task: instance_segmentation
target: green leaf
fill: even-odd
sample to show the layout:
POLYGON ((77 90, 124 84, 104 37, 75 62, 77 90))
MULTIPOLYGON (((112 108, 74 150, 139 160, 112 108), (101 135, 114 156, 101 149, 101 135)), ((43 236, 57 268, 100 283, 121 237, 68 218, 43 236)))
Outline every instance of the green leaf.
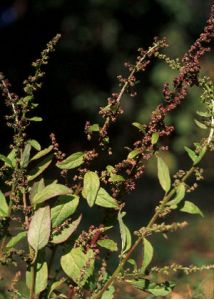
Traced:
POLYGON ((146 287, 145 291, 148 292, 157 297, 164 297, 168 295, 172 291, 176 284, 167 282, 166 283, 158 284, 152 283, 147 287, 146 287))
POLYGON ((203 123, 202 123, 195 119, 196 120, 194 120, 197 126, 202 129, 207 129, 207 126, 203 123))
POLYGON ((83 287, 85 284, 88 278, 93 274, 94 268, 94 263, 95 259, 93 250, 89 249, 85 254, 80 246, 76 248, 74 248, 69 252, 61 257, 61 265, 63 270, 79 287, 83 287))
POLYGON ((208 118, 212 116, 213 115, 207 112, 197 111, 196 112, 199 116, 207 118, 208 116, 208 118))
POLYGON ((100 181, 98 176, 95 172, 89 171, 84 175, 83 184, 82 196, 87 200, 88 205, 91 207, 94 205, 98 192, 100 185, 100 181))
POLYGON ((154 132, 152 135, 151 141, 152 145, 156 144, 159 138, 159 133, 158 132, 154 132))
POLYGON ((11 162, 13 167, 17 166, 16 165, 16 150, 13 148, 10 152, 7 157, 11 162))
POLYGON ((50 146, 40 151, 35 155, 31 158, 31 161, 36 160, 46 155, 52 151, 53 147, 51 144, 50 146))
POLYGON ((31 188, 30 193, 30 197, 31 203, 33 198, 38 192, 40 192, 43 188, 44 190, 45 185, 43 177, 42 179, 41 177, 40 181, 34 182, 34 183, 31 188))
POLYGON ((50 287, 49 293, 48 294, 48 298, 51 298, 51 295, 53 291, 61 286, 66 280, 65 278, 61 278, 60 280, 56 281, 53 283, 52 284, 50 287))
POLYGON ((135 123, 132 123, 132 125, 139 129, 139 130, 145 134, 146 133, 143 125, 137 122, 133 122, 135 123))
POLYGON ((99 130, 99 124, 93 124, 89 127, 89 131, 92 132, 98 132, 99 130))
POLYGON ((133 259, 129 259, 127 262, 133 266, 135 272, 136 270, 137 272, 138 267, 137 269, 137 264, 135 260, 133 259))
POLYGON ((54 204, 54 207, 51 208, 51 218, 52 226, 53 228, 58 226, 59 225, 65 220, 73 214, 76 210, 78 206, 79 202, 79 198, 77 195, 73 195, 69 194, 70 195, 65 195, 59 196, 57 200, 54 204))
POLYGON ((170 190, 171 185, 171 181, 168 167, 164 161, 163 159, 158 156, 157 158, 158 176, 159 181, 161 186, 166 193, 170 190))
POLYGON ((65 242, 72 234, 77 228, 81 221, 82 217, 82 215, 80 215, 77 219, 61 230, 61 232, 56 234, 53 234, 51 241, 51 243, 58 244, 65 242))
POLYGON ((111 174, 110 177, 109 182, 121 182, 125 180, 125 178, 123 176, 115 174, 111 174))
POLYGON ((110 285, 106 291, 105 289, 105 291, 102 295, 101 299, 113 299, 114 295, 115 289, 113 285, 110 285))
POLYGON ((207 149, 207 146, 204 146, 201 150, 198 156, 194 162, 194 165, 198 164, 206 153, 207 149))
POLYGON ((129 153, 127 157, 128 159, 132 159, 135 158, 139 153, 140 155, 141 150, 140 152, 140 149, 135 149, 130 152, 129 153))
POLYGON ((26 144, 23 152, 21 156, 20 165, 22 168, 26 168, 28 166, 30 157, 31 146, 30 144, 26 144))
POLYGON ((176 188, 176 194, 175 198, 168 202, 167 205, 169 205, 172 209, 173 207, 173 209, 177 207, 177 203, 178 205, 185 196, 185 185, 182 181, 181 184, 180 182, 176 188))
POLYGON ((26 237, 27 233, 27 231, 23 231, 25 232, 19 232, 18 234, 11 238, 9 242, 7 243, 6 248, 13 248, 15 246, 22 240, 26 237))
POLYGON ((36 116, 29 118, 25 118, 30 121, 39 122, 43 121, 44 120, 40 117, 36 116))
POLYGON ((53 154, 48 155, 45 159, 44 159, 37 164, 35 168, 32 169, 29 173, 29 175, 27 175, 27 178, 29 182, 33 180, 43 173, 49 166, 51 164, 53 156, 53 154))
POLYGON ((104 188, 100 188, 98 192, 97 197, 95 201, 96 205, 97 205, 108 208, 114 208, 119 209, 119 205, 115 199, 109 195, 105 189, 104 188))
POLYGON ((1 190, 0 192, 0 217, 8 217, 9 215, 9 207, 7 203, 6 199, 3 193, 2 192, 1 190))
POLYGON ((1 154, 0 155, 0 160, 2 161, 8 166, 12 168, 13 166, 13 165, 10 159, 7 157, 1 154))
POLYGON ((110 239, 105 239, 101 240, 98 240, 97 243, 98 245, 111 251, 118 251, 117 243, 110 239))
MULTIPOLYGON (((35 272, 35 294, 38 295, 44 290, 46 289, 48 282, 48 268, 47 263, 45 260, 45 253, 40 251, 37 257, 35 272)), ((30 272, 29 269, 26 273, 26 284, 29 289, 32 287, 32 272, 30 272)))
POLYGON ((63 195, 65 195, 71 193, 71 191, 67 186, 54 182, 48 185, 43 189, 33 196, 35 197, 32 198, 32 202, 35 206, 35 204, 41 203, 47 200, 56 196, 63 195))
POLYGON ((118 220, 119 224, 120 232, 122 243, 121 255, 125 253, 130 249, 132 242, 131 234, 127 226, 125 225, 123 221, 123 217, 124 217, 126 213, 125 212, 121 213, 119 210, 118 216, 118 220))
POLYGON ((78 167, 82 164, 84 163, 84 152, 76 152, 69 156, 64 160, 60 162, 57 163, 56 166, 61 169, 72 169, 78 167))
POLYGON ((198 157, 195 152, 191 149, 185 146, 184 148, 191 160, 194 162, 196 161, 198 157))
POLYGON ((185 201, 184 204, 184 205, 180 210, 180 211, 185 212, 191 214, 198 214, 202 216, 203 218, 204 216, 201 210, 193 203, 189 201, 185 201))
POLYGON ((151 262, 153 257, 154 250, 152 245, 145 237, 143 240, 143 246, 144 244, 143 251, 143 263, 141 269, 142 272, 145 272, 146 269, 151 262))
POLYGON ((41 151, 41 146, 38 141, 34 140, 36 139, 30 139, 32 140, 28 140, 27 143, 31 145, 32 147, 38 151, 41 151))
POLYGON ((166 296, 172 291, 175 285, 174 283, 164 282, 166 283, 157 284, 148 280, 142 279, 138 279, 140 280, 126 280, 126 282, 130 283, 130 284, 139 289, 152 294, 153 295, 157 297, 166 296))
POLYGON ((34 214, 30 223, 30 224, 28 232, 28 241, 31 246, 35 251, 37 253, 38 251, 46 246, 49 240, 50 234, 51 225, 50 212, 50 207, 48 206, 44 206, 46 207, 39 208, 34 214))

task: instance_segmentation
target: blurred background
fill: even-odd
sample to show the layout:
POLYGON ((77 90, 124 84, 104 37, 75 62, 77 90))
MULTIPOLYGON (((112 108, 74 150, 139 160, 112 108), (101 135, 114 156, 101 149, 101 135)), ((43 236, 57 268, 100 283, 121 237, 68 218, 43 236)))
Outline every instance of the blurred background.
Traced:
MULTIPOLYGON (((62 149, 69 154, 77 150, 82 150, 87 146, 84 131, 85 120, 89 120, 93 123, 101 121, 97 113, 100 107, 105 105, 107 97, 114 91, 118 91, 118 84, 116 78, 118 74, 126 75, 123 65, 125 61, 135 62, 138 47, 148 47, 152 42, 154 36, 166 36, 170 45, 166 52, 174 58, 181 57, 203 30, 213 0, 207 0, 90 0, 39 0, 35 1, 31 0, 0 0, 0 35, 1 39, 0 54, 0 69, 10 81, 15 92, 22 93, 22 82, 31 72, 31 62, 36 59, 49 40, 57 33, 61 33, 62 37, 58 46, 47 67, 43 88, 37 95, 40 106, 36 114, 42 116, 45 121, 31 128, 29 134, 40 141, 45 148, 49 143, 48 137, 51 132, 55 132, 62 149)), ((128 154, 123 147, 128 146, 137 138, 137 130, 129 124, 133 122, 147 122, 151 112, 161 100, 162 96, 161 91, 163 83, 172 80, 175 74, 162 62, 154 61, 147 72, 143 74, 140 83, 137 87, 138 95, 134 100, 125 95, 122 104, 126 112, 111 132, 113 148, 116 154, 116 161, 128 154)), ((189 234, 181 234, 181 244, 184 243, 190 254, 183 263, 208 263, 214 259, 213 249, 214 241, 209 229, 212 225, 213 209, 213 157, 209 153, 203 161, 204 172, 206 180, 201 183, 199 189, 194 193, 189 195, 189 200, 194 200, 204 212, 206 217, 204 223, 195 223, 195 231, 190 229, 189 234), (202 236, 207 236, 206 243, 201 243, 202 236)), ((168 120, 177 129, 169 141, 170 152, 165 153, 165 158, 170 168, 172 174, 179 168, 189 167, 190 163, 183 149, 184 145, 191 147, 192 143, 200 140, 204 133, 194 125, 196 107, 200 107, 200 92, 193 87, 183 105, 170 115, 168 120)), ((155 204, 160 198, 160 189, 155 178, 156 170, 155 162, 151 160, 148 164, 145 178, 132 195, 127 203, 127 221, 134 230, 142 224, 141 214, 145 223, 150 216, 155 204)), ((202 71, 206 73, 214 80, 213 53, 203 58, 202 71)), ((3 152, 6 144, 10 141, 10 130, 2 125, 0 127, 1 152, 3 152)), ((0 120, 3 125, 5 109, 1 103, 0 120)), ((163 262, 169 257, 164 248, 160 251, 163 262)), ((179 256, 174 249, 172 255, 179 256)), ((183 216, 189 221, 189 216, 183 216)))

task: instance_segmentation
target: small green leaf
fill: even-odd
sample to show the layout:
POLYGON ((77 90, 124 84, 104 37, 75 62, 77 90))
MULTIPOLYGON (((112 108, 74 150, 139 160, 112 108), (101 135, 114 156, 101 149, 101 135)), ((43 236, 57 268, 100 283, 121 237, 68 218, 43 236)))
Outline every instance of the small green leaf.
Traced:
POLYGON ((35 122, 40 122, 44 120, 40 117, 36 116, 30 118, 26 118, 27 120, 35 122))
POLYGON ((115 169, 113 166, 109 165, 107 165, 106 168, 109 173, 112 173, 115 169))
POLYGON ((70 194, 71 192, 71 191, 67 186, 54 182, 48 185, 43 189, 33 196, 35 197, 32 198, 32 202, 35 206, 35 204, 41 203, 47 200, 56 196, 70 194))
POLYGON ((135 260, 133 259, 129 259, 127 262, 133 266, 135 272, 136 270, 137 272, 138 267, 137 269, 137 264, 135 260))
MULTIPOLYGON (((40 251, 37 257, 35 272, 35 294, 38 295, 44 290, 46 289, 48 282, 48 268, 47 263, 45 260, 45 253, 42 251, 40 251)), ((32 272, 28 271, 26 273, 26 284, 29 289, 31 289, 32 285, 32 272)))
POLYGON ((91 207, 94 205, 98 192, 100 185, 100 181, 98 176, 95 172, 89 171, 84 175, 83 184, 82 196, 87 200, 88 205, 91 207))
POLYGON ((33 180, 39 176, 48 168, 52 161, 53 155, 54 154, 51 154, 49 155, 37 164, 35 168, 32 169, 29 173, 29 175, 27 175, 28 182, 32 181, 33 180))
POLYGON ((168 167, 164 161, 163 159, 158 156, 157 158, 158 176, 159 181, 161 186, 166 193, 170 190, 171 185, 171 181, 168 167))
POLYGON ((21 156, 20 165, 22 168, 26 168, 28 166, 30 157, 31 146, 30 144, 26 144, 23 152, 21 156))
POLYGON ((139 129, 139 130, 145 134, 146 133, 145 130, 144 125, 141 124, 137 122, 133 122, 135 123, 132 123, 132 125, 139 129))
POLYGON ((84 253, 81 247, 79 247, 71 249, 71 251, 61 257, 61 265, 63 270, 79 287, 83 287, 85 284, 88 278, 93 274, 94 268, 94 263, 95 259, 93 250, 89 249, 86 253, 84 253))
POLYGON ((82 164, 84 163, 84 152, 76 152, 69 156, 64 160, 60 162, 57 163, 56 166, 61 169, 72 169, 78 167, 82 164))
POLYGON ((65 195, 59 196, 57 200, 54 204, 54 207, 51 208, 51 218, 52 226, 53 228, 58 226, 58 225, 62 224, 62 222, 72 215, 76 210, 78 206, 79 202, 79 197, 76 195, 68 194, 70 195, 65 195))
POLYGON ((38 151, 41 151, 41 146, 38 141, 34 140, 36 139, 30 139, 32 140, 28 140, 27 143, 31 145, 32 147, 38 151))
POLYGON ((158 132, 154 132, 152 135, 151 141, 152 145, 156 144, 159 138, 159 133, 158 132))
POLYGON ((207 146, 204 146, 201 150, 198 156, 194 162, 194 165, 198 164, 206 153, 207 149, 207 146))
POLYGON ((157 284, 146 279, 141 279, 137 280, 125 280, 129 283, 135 287, 139 289, 149 293, 157 297, 163 297, 168 295, 173 289, 175 285, 174 283, 164 282, 166 283, 157 284))
POLYGON ((98 132, 99 130, 99 124, 93 124, 89 127, 89 131, 92 132, 98 132))
POLYGON ((51 295, 53 291, 61 286, 66 280, 65 278, 61 278, 60 280, 53 282, 51 286, 50 287, 49 293, 48 294, 48 298, 51 298, 51 295))
POLYGON ((25 232, 19 232, 18 234, 11 238, 9 242, 7 243, 6 248, 13 248, 15 246, 22 240, 26 237, 27 233, 27 231, 23 231, 25 232))
POLYGON ((140 152, 140 149, 135 149, 130 152, 129 153, 127 157, 128 159, 132 159, 135 158, 139 153, 140 155, 141 150, 140 152))
POLYGON ((119 209, 119 205, 115 199, 109 195, 105 189, 104 188, 100 188, 98 192, 97 197, 95 201, 96 205, 97 205, 108 208, 114 208, 119 209))
POLYGON ((193 203, 189 201, 185 201, 184 204, 184 205, 180 210, 180 211, 185 212, 191 214, 198 214, 202 216, 203 218, 204 216, 201 210, 193 203))
POLYGON ((151 262, 153 257, 154 250, 152 245, 145 237, 143 240, 143 246, 144 244, 143 251, 143 263, 141 269, 142 272, 145 272, 146 269, 151 262))
POLYGON ((194 120, 197 126, 202 129, 207 129, 207 126, 203 123, 202 123, 195 119, 196 120, 194 120))
POLYGON ((111 174, 110 177, 109 182, 121 182, 125 180, 125 178, 123 176, 115 174, 111 174))
POLYGON ((105 239, 101 240, 98 240, 97 243, 98 245, 111 251, 118 251, 117 243, 110 239, 105 239))
POLYGON ((0 155, 0 160, 2 161, 8 166, 12 168, 13 166, 11 160, 7 157, 1 154, 0 155))
POLYGON ((180 182, 176 188, 176 194, 175 198, 168 202, 167 205, 170 205, 171 208, 176 208, 177 206, 185 196, 185 185, 182 181, 181 184, 180 182))
POLYGON ((16 165, 16 149, 13 148, 10 152, 7 157, 11 162, 13 167, 17 166, 16 165))
POLYGON ((66 227, 62 229, 60 233, 53 234, 51 241, 51 243, 58 244, 65 242, 72 234, 75 231, 79 225, 81 221, 82 217, 82 215, 80 215, 76 220, 71 223, 66 227))
POLYGON ((207 112, 197 111, 196 112, 197 114, 202 117, 208 118, 212 116, 213 115, 207 112))
POLYGON ((124 223, 123 221, 123 217, 124 217, 126 213, 125 212, 121 213, 120 210, 118 214, 118 219, 120 231, 121 238, 122 242, 122 246, 121 253, 122 254, 126 253, 130 248, 132 243, 132 239, 131 234, 128 228, 124 223))
POLYGON ((49 240, 50 234, 51 225, 50 212, 50 207, 48 206, 44 206, 46 207, 39 208, 34 214, 30 223, 30 224, 28 232, 28 241, 31 246, 35 251, 37 253, 38 251, 46 246, 49 240))
POLYGON ((31 161, 36 160, 44 156, 52 151, 53 147, 51 144, 50 146, 40 151, 35 155, 31 158, 31 161))
POLYGON ((9 215, 9 207, 7 203, 6 199, 3 193, 0 190, 0 217, 8 217, 9 215))
POLYGON ((113 299, 114 295, 115 289, 113 285, 110 285, 106 291, 105 289, 105 291, 102 295, 101 299, 113 299))
POLYGON ((185 146, 184 148, 191 160, 195 163, 195 162, 198 158, 198 157, 195 152, 191 149, 185 146))

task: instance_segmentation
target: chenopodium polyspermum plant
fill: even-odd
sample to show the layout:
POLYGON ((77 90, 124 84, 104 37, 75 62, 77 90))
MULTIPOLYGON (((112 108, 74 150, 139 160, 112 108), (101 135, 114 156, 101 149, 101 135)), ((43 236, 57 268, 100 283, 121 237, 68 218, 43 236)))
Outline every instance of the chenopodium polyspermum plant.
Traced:
POLYGON ((213 269, 214 265, 194 266, 184 266, 175 263, 162 267, 155 266, 151 268, 154 250, 149 237, 155 233, 165 234, 187 227, 187 221, 167 223, 167 217, 175 211, 204 216, 202 212, 193 202, 185 200, 187 192, 192 192, 197 186, 197 182, 203 179, 202 170, 199 165, 206 153, 213 148, 214 120, 214 87, 211 79, 200 74, 200 60, 209 50, 214 37, 214 6, 212 6, 211 15, 201 35, 181 59, 172 59, 159 51, 167 46, 166 39, 155 38, 152 46, 146 50, 141 48, 135 64, 125 63, 129 73, 127 77, 118 76, 120 89, 108 98, 108 104, 100 109, 99 113, 103 120, 99 125, 86 122, 85 131, 90 146, 89 150, 76 152, 66 156, 60 149, 54 134, 50 134, 50 145, 43 149, 37 140, 29 138, 26 130, 32 122, 39 122, 43 120, 32 113, 37 106, 35 94, 41 87, 41 80, 44 75, 43 66, 48 63, 49 56, 54 50, 60 34, 53 38, 42 53, 40 58, 31 64, 36 71, 23 82, 23 96, 19 96, 10 91, 10 85, 3 75, 0 76, 2 94, 9 112, 6 118, 7 125, 13 130, 13 138, 7 154, 0 154, 1 166, 0 170, 1 180, 0 203, 0 261, 4 268, 14 265, 16 270, 8 282, 1 270, 1 279, 7 283, 9 297, 50 298, 114 298, 115 286, 122 281, 156 297, 168 296, 176 284, 157 276, 162 273, 170 275, 171 272, 182 271, 186 274, 197 271, 213 269), (127 156, 115 164, 111 164, 111 155, 114 151, 109 134, 109 129, 123 113, 122 100, 125 93, 136 97, 135 87, 139 73, 144 72, 153 58, 161 59, 178 73, 172 83, 165 83, 162 90, 164 100, 152 111, 149 124, 133 123, 139 132, 139 139, 129 146, 127 156), (186 170, 178 170, 174 177, 170 176, 169 168, 160 153, 169 149, 164 143, 164 137, 169 136, 174 130, 173 126, 166 124, 165 120, 167 116, 186 100, 187 92, 194 86, 201 90, 201 101, 205 110, 196 112, 195 124, 205 132, 204 137, 190 148, 184 147, 190 159, 190 167, 186 170), (137 181, 144 176, 146 162, 154 156, 157 161, 157 177, 164 194, 156 207, 149 222, 133 233, 129 230, 125 220, 126 211, 123 196, 136 188, 137 181), (89 229, 84 227, 84 216, 80 208, 84 206, 96 211, 98 205, 103 212, 100 216, 100 223, 95 226, 92 219, 89 229), (103 154, 109 163, 98 170, 94 169, 92 163, 103 154), (45 175, 50 167, 57 168, 59 177, 51 182, 45 175), (118 265, 112 274, 108 259, 111 252, 118 260, 118 265), (137 263, 131 256, 136 249, 143 253, 141 262, 137 263), (112 229, 119 231, 121 244, 112 239, 112 229), (24 279, 28 292, 23 286, 24 279))

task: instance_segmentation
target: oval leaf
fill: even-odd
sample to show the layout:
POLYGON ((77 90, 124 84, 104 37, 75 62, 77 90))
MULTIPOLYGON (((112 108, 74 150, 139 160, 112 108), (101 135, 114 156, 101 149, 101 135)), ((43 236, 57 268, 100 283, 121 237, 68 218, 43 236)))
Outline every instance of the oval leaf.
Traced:
POLYGON ((154 250, 153 247, 149 241, 145 238, 143 240, 143 246, 144 244, 143 251, 143 263, 141 269, 141 270, 143 273, 151 262, 153 257, 154 250))
POLYGON ((158 132, 154 132, 152 135, 151 141, 152 145, 156 144, 159 138, 159 133, 158 132))
POLYGON ((185 146, 184 148, 191 160, 194 162, 196 161, 198 157, 195 152, 191 149, 185 146))
POLYGON ((72 169, 78 167, 82 164, 83 164, 84 160, 84 152, 76 152, 71 155, 64 160, 60 162, 57 163, 56 166, 61 169, 72 169))
POLYGON ((66 254, 61 257, 61 265, 63 270, 78 286, 83 287, 87 281, 88 277, 92 275, 94 270, 94 262, 95 258, 94 255, 93 250, 89 249, 86 254, 83 252, 81 247, 76 247, 78 248, 73 248, 70 252, 66 254))
POLYGON ((185 185, 182 181, 182 183, 178 183, 180 184, 176 187, 176 194, 175 198, 168 202, 167 205, 171 205, 169 206, 173 209, 177 207, 177 203, 178 205, 185 196, 185 185))
POLYGON ((98 176, 95 172, 89 171, 84 175, 83 184, 83 188, 82 193, 83 197, 87 200, 88 205, 91 207, 94 205, 97 195, 100 185, 100 181, 98 176))
POLYGON ((98 240, 97 243, 98 245, 111 251, 118 251, 117 243, 110 239, 105 239, 101 240, 98 240))
POLYGON ((2 161, 8 166, 12 168, 13 166, 13 165, 10 159, 2 154, 0 154, 0 160, 2 161))
POLYGON ((170 190, 171 182, 168 166, 166 164, 163 159, 158 156, 157 158, 158 176, 159 181, 161 186, 166 193, 170 190))
POLYGON ((31 161, 36 160, 46 155, 52 151, 53 147, 51 144, 50 146, 40 151, 35 155, 31 158, 31 161))
POLYGON ((33 196, 35 197, 32 198, 32 202, 35 206, 35 204, 41 203, 47 200, 56 196, 63 195, 71 193, 71 190, 67 187, 61 184, 59 184, 55 182, 51 183, 53 184, 48 185, 43 189, 33 196))
POLYGON ((23 152, 21 156, 20 165, 22 168, 26 168, 28 166, 30 157, 31 146, 30 144, 26 144, 23 152))
POLYGON ((47 206, 38 209, 33 216, 29 227, 28 234, 28 241, 31 246, 35 251, 36 253, 41 249, 46 246, 49 240, 50 234, 51 225, 50 212, 50 208, 51 207, 47 206))
POLYGON ((96 202, 95 200, 96 205, 97 205, 108 208, 114 208, 119 209, 119 206, 117 202, 114 198, 110 196, 104 188, 100 188, 97 195, 96 202))
POLYGON ((203 218, 204 216, 201 210, 193 203, 189 201, 185 201, 184 204, 183 208, 180 209, 180 211, 185 212, 191 214, 198 214, 202 216, 203 218))
POLYGON ((124 215, 125 217, 125 212, 123 213, 119 212, 118 215, 118 219, 120 231, 121 236, 122 244, 121 254, 123 254, 129 250, 131 246, 132 241, 131 234, 128 228, 124 223, 123 220, 124 215))
POLYGON ((72 234, 77 228, 81 221, 82 217, 82 215, 80 215, 78 219, 74 221, 66 227, 62 229, 62 230, 58 235, 58 233, 53 235, 51 242, 55 244, 59 244, 65 242, 72 234))
POLYGON ((53 228, 59 225, 66 219, 72 215, 76 210, 78 206, 79 202, 79 197, 76 195, 62 195, 64 196, 59 196, 59 197, 55 203, 54 207, 51 208, 51 218, 52 226, 53 228))
POLYGON ((6 199, 3 193, 0 190, 0 217, 8 217, 9 215, 9 207, 7 203, 6 199))
POLYGON ((32 146, 32 147, 38 151, 41 151, 41 146, 38 141, 37 141, 33 139, 29 140, 26 142, 32 146))

